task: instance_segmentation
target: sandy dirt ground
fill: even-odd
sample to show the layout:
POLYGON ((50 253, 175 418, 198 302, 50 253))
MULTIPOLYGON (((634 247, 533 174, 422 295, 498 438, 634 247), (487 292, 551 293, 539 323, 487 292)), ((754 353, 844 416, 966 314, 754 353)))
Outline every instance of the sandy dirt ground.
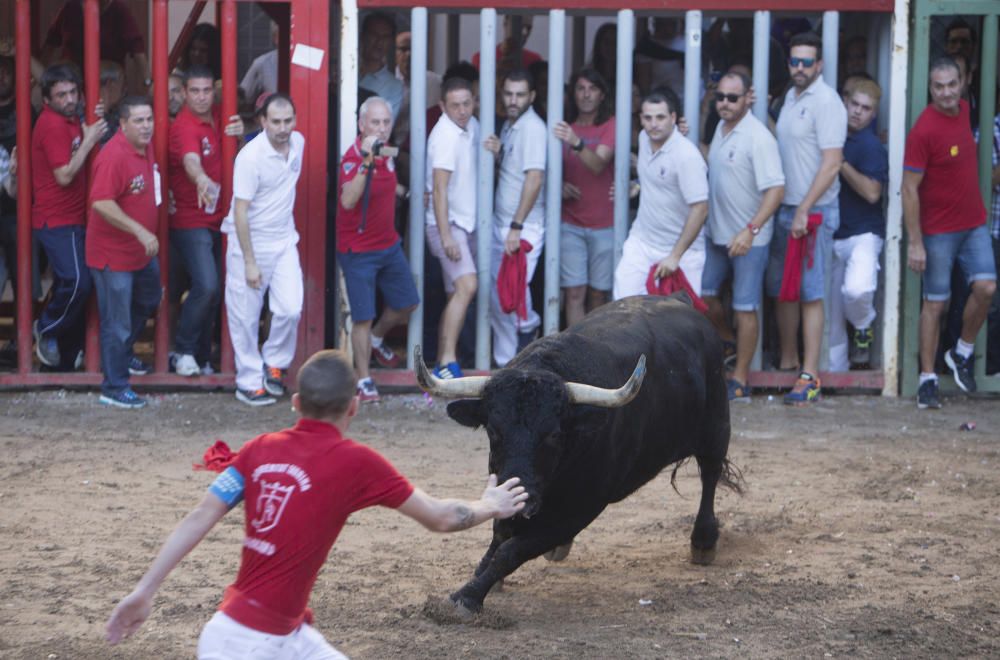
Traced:
MULTIPOLYGON (((530 561, 487 598, 483 617, 471 624, 444 623, 436 614, 440 600, 467 580, 491 536, 488 525, 456 535, 435 535, 389 509, 369 509, 351 518, 317 582, 312 599, 318 627, 334 645, 353 658, 401 658, 920 657, 999 657, 1000 648, 1000 407, 997 400, 947 399, 941 412, 918 412, 913 402, 866 397, 829 397, 810 410, 789 409, 765 396, 733 410, 731 457, 744 471, 749 491, 742 497, 723 491, 716 504, 723 527, 716 564, 706 568, 688 563, 688 541, 700 491, 694 466, 682 470, 676 494, 665 474, 606 512, 579 536, 566 562, 530 561), (978 425, 972 433, 958 430, 969 419, 978 425)), ((152 618, 136 636, 114 649, 102 643, 102 627, 115 602, 132 587, 169 531, 202 496, 213 475, 191 469, 206 447, 219 437, 235 448, 256 434, 288 425, 294 420, 287 404, 251 411, 223 393, 158 395, 145 411, 127 412, 100 408, 95 393, 45 392, 0 394, 0 658, 193 658, 199 631, 235 574, 242 532, 242 509, 229 514, 163 585, 152 618)), ((485 481, 487 454, 484 433, 462 428, 447 418, 441 401, 431 406, 419 395, 399 395, 363 409, 350 434, 382 451, 417 484, 438 496, 476 497, 485 481)))

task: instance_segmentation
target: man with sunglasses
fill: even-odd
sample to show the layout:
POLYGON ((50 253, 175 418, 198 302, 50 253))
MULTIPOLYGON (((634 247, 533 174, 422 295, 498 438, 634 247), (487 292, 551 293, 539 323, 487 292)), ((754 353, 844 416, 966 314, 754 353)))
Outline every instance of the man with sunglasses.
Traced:
POLYGON ((702 294, 709 309, 708 315, 726 341, 735 342, 736 356, 735 366, 727 385, 729 401, 749 402, 748 373, 758 334, 758 317, 773 225, 769 221, 782 201, 785 180, 777 143, 767 127, 751 113, 751 81, 745 74, 729 72, 720 79, 713 99, 721 121, 717 126, 708 151, 709 214, 706 226, 706 261, 702 279, 702 294), (736 324, 736 335, 727 320, 719 296, 723 283, 732 276, 733 307, 736 324))
POLYGON ((837 92, 822 80, 822 41, 816 34, 808 32, 794 36, 790 42, 789 69, 793 85, 786 95, 777 123, 777 138, 786 181, 784 200, 778 211, 766 281, 767 295, 776 297, 781 289, 788 238, 804 238, 812 231, 816 235, 800 264, 801 278, 798 302, 777 302, 777 315, 781 348, 779 368, 783 370, 799 370, 799 377, 793 389, 784 396, 785 404, 806 406, 819 398, 821 386, 818 371, 824 324, 824 301, 827 274, 832 254, 832 238, 839 225, 839 176, 847 130, 847 112, 837 92), (799 368, 798 331, 800 319, 802 323, 803 359, 799 368), (820 215, 822 224, 812 230, 808 227, 810 215, 820 215))

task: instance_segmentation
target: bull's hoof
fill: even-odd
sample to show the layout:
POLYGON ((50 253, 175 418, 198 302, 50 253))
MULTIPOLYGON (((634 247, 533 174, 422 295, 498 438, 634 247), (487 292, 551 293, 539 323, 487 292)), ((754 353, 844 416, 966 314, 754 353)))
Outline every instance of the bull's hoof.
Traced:
POLYGON ((429 596, 423 605, 423 612, 426 617, 438 624, 452 624, 469 623, 475 620, 477 613, 460 601, 450 597, 440 599, 429 596))
POLYGON ((693 546, 691 548, 691 562, 700 565, 709 565, 714 562, 716 555, 716 548, 700 549, 693 546))
POLYGON ((554 562, 561 562, 567 558, 573 545, 572 539, 570 542, 559 546, 545 553, 543 556, 546 560, 554 562))

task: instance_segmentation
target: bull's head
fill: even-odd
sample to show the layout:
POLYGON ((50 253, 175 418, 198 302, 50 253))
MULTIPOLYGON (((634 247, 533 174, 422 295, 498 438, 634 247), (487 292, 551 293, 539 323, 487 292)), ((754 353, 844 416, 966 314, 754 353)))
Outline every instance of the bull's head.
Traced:
POLYGON ((572 449, 565 440, 591 433, 603 426, 607 408, 623 407, 637 395, 645 375, 645 355, 641 356, 630 378, 621 388, 611 389, 565 381, 552 371, 505 369, 490 377, 469 377, 445 380, 436 378, 424 364, 418 347, 415 352, 416 376, 421 388, 433 396, 464 399, 448 404, 448 413, 456 422, 474 428, 485 426, 490 442, 490 471, 497 474, 501 481, 517 475, 530 496, 522 515, 529 518, 541 509, 547 486, 567 464, 563 456, 572 449))

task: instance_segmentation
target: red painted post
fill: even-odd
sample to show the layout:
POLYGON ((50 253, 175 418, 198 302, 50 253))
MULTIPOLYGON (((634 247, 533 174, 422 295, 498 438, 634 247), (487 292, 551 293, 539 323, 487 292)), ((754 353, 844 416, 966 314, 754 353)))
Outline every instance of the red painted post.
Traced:
MULTIPOLYGON (((100 0, 86 0, 84 4, 84 96, 86 100, 85 122, 90 123, 97 121, 94 109, 99 101, 100 85, 100 0)), ((99 317, 95 293, 88 302, 86 314, 85 369, 89 372, 100 372, 99 317)), ((92 165, 98 149, 92 149, 87 165, 88 187, 87 195, 88 199, 87 209, 89 214, 89 183, 92 165)))
MULTIPOLYGON (((237 22, 235 0, 223 0, 218 7, 221 37, 222 119, 223 123, 227 123, 230 116, 237 114, 237 89, 239 82, 237 78, 237 22)), ((222 166, 221 199, 231 203, 233 184, 233 170, 237 147, 236 138, 224 137, 222 141, 222 166)), ((220 367, 223 372, 231 373, 235 371, 233 353, 225 308, 224 292, 225 272, 225 253, 226 247, 224 238, 223 243, 223 286, 220 341, 220 367)))
POLYGON ((154 154, 160 176, 161 203, 158 209, 158 228, 160 280, 164 294, 161 299, 156 319, 154 340, 155 354, 154 370, 164 374, 169 368, 169 346, 170 336, 167 287, 169 279, 169 230, 168 207, 169 190, 168 153, 169 127, 168 96, 169 75, 168 64, 168 38, 169 20, 167 0, 154 0, 153 12, 152 65, 153 70, 154 154))
POLYGON ((31 83, 30 57, 31 53, 31 3, 27 0, 17 0, 16 11, 15 51, 17 55, 15 64, 16 82, 16 113, 17 119, 16 136, 18 167, 17 244, 17 281, 16 304, 18 363, 18 373, 24 375, 30 373, 32 357, 32 280, 31 211, 32 186, 31 179, 31 83))

